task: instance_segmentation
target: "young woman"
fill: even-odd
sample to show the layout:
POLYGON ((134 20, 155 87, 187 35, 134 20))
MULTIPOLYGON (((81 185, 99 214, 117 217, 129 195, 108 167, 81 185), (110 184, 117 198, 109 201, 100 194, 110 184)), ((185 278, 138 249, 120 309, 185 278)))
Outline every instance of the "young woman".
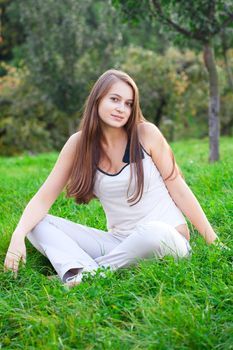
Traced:
POLYGON ((157 127, 145 120, 140 109, 138 90, 134 81, 124 72, 112 69, 107 71, 97 80, 86 102, 80 130, 69 138, 63 148, 53 169, 47 179, 26 207, 20 220, 13 234, 5 260, 5 270, 11 270, 17 273, 20 260, 26 262, 25 236, 43 254, 48 258, 62 281, 69 285, 79 284, 82 279, 82 273, 96 270, 100 267, 109 267, 113 270, 129 266, 138 260, 152 255, 159 258, 169 255, 176 257, 186 257, 190 254, 189 231, 184 215, 190 220, 208 244, 212 243, 217 237, 196 198, 182 177, 170 147, 157 127), (94 197, 98 197, 106 213, 108 232, 81 225, 62 218, 47 214, 48 211, 65 186, 68 197, 74 197, 77 203, 87 203, 94 197))

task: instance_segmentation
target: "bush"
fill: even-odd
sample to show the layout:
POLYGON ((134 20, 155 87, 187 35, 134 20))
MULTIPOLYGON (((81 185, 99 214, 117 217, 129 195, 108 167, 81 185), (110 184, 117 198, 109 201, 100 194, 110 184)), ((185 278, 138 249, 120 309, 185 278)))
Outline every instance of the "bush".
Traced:
POLYGON ((46 151, 61 147, 68 135, 68 123, 64 122, 66 117, 63 113, 59 112, 53 105, 46 96, 33 86, 28 83, 27 77, 28 73, 25 68, 16 69, 5 64, 1 65, 6 69, 8 74, 0 78, 0 93, 1 91, 0 104, 1 109, 0 116, 0 155, 12 155, 27 151, 31 153, 46 151))

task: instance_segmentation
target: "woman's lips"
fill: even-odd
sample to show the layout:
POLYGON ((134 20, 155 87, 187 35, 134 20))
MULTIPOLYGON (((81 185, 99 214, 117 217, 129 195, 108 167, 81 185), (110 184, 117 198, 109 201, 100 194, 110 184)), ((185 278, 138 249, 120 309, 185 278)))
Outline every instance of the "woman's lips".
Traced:
POLYGON ((124 117, 116 115, 111 115, 113 118, 120 121, 124 119, 124 117))

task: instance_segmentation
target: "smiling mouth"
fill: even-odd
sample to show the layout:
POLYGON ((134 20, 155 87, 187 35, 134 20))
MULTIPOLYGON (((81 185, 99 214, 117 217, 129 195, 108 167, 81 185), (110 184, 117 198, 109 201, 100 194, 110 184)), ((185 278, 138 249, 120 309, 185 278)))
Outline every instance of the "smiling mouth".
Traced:
POLYGON ((125 117, 115 115, 111 115, 114 119, 121 120, 125 119, 123 118, 125 117))

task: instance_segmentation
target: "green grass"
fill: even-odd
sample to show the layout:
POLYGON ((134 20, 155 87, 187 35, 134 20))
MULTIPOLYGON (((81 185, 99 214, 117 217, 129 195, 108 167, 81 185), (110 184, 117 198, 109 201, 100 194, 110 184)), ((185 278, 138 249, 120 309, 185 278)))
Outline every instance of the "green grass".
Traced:
MULTIPOLYGON (((176 143, 172 145, 177 161, 181 168, 187 182, 200 202, 209 220, 223 242, 230 247, 230 251, 223 251, 213 246, 207 246, 191 225, 191 242, 193 253, 191 258, 175 261, 171 258, 166 258, 162 261, 145 260, 136 266, 108 273, 108 278, 87 276, 79 286, 69 290, 57 281, 49 281, 46 276, 55 273, 47 260, 27 242, 27 266, 21 268, 16 281, 10 272, 3 273, 3 263, 11 235, 27 203, 46 178, 56 159, 57 153, 43 154, 34 157, 26 156, 10 158, 0 158, 0 230, 1 234, 0 249, 1 261, 0 270, 0 349, 104 349, 175 349, 179 350, 192 349, 233 349, 233 277, 232 270, 233 226, 232 222, 233 214, 233 139, 221 138, 221 161, 214 164, 208 164, 208 140, 194 140, 176 143)), ((87 225, 104 229, 106 224, 103 211, 98 202, 94 201, 87 205, 76 206, 73 200, 67 200, 62 193, 52 207, 50 213, 87 225)))

